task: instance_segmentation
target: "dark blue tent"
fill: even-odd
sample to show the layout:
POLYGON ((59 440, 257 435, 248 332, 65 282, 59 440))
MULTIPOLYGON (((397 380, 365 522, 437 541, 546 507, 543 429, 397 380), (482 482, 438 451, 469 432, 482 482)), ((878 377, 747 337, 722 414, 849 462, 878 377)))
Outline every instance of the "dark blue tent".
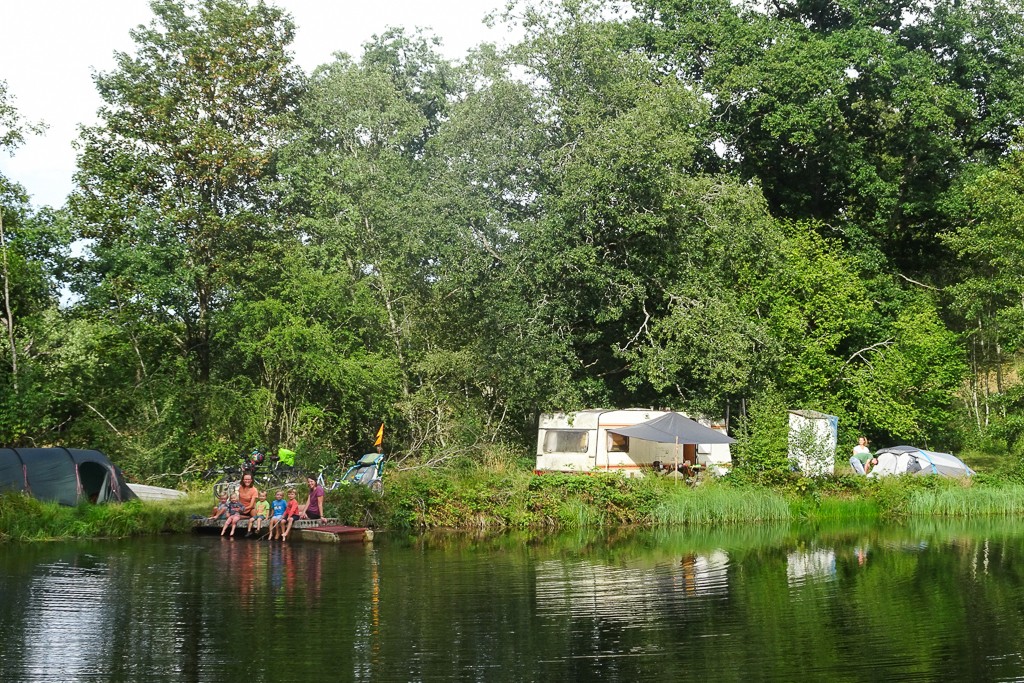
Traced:
POLYGON ((71 506, 83 501, 100 502, 121 502, 137 497, 127 485, 120 470, 101 451, 60 448, 20 448, 16 449, 0 449, 0 492, 18 491, 27 493, 40 500, 52 501, 71 506))

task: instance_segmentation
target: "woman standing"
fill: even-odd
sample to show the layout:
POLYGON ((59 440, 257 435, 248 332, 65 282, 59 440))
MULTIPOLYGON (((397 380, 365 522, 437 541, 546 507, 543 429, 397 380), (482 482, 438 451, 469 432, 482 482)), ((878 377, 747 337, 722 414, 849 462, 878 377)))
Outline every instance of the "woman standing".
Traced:
POLYGON ((307 502, 303 508, 301 516, 308 519, 318 520, 322 518, 323 514, 323 500, 325 493, 323 487, 318 484, 316 480, 311 477, 306 479, 309 489, 309 496, 307 502))

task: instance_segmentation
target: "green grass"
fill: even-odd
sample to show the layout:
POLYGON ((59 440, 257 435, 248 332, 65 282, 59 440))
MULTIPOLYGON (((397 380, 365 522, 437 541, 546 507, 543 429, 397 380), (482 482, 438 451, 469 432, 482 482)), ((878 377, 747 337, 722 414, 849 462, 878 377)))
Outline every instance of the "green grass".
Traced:
POLYGON ((146 503, 135 501, 119 504, 92 505, 87 503, 72 507, 42 501, 18 493, 0 495, 0 543, 12 541, 45 541, 78 538, 115 538, 171 532, 183 532, 191 529, 191 515, 206 514, 210 506, 204 497, 192 496, 182 500, 163 503, 146 503))
POLYGON ((1004 450, 967 449, 957 454, 961 460, 977 472, 984 472, 988 473, 1001 472, 1016 464, 1016 459, 1004 450))
POLYGON ((960 486, 951 486, 933 489, 915 490, 910 493, 907 505, 907 514, 918 516, 970 517, 993 515, 1019 515, 1024 513, 1024 485, 1007 485, 998 487, 960 486))
POLYGON ((880 510, 877 502, 870 498, 858 496, 805 496, 794 498, 791 502, 792 517, 812 521, 864 521, 877 519, 880 515, 880 510))
POLYGON ((789 502, 782 494, 763 488, 737 488, 707 484, 694 489, 686 487, 676 490, 669 490, 654 509, 652 516, 653 523, 659 525, 687 525, 696 526, 728 523, 788 521, 792 516, 789 502))
MULTIPOLYGON (((346 523, 383 529, 578 530, 635 526, 708 528, 748 523, 839 522, 946 517, 1016 516, 1024 513, 1024 485, 982 476, 968 483, 931 477, 905 477, 876 480, 841 476, 817 480, 790 477, 774 488, 749 482, 709 481, 693 488, 660 478, 628 479, 609 473, 535 475, 519 467, 492 468, 482 464, 441 470, 421 470, 389 473, 383 497, 357 485, 328 493, 326 511, 346 523)), ((208 490, 199 490, 183 500, 146 504, 136 501, 119 505, 84 505, 71 508, 42 502, 17 494, 0 496, 0 542, 129 536, 189 530, 192 515, 208 515, 214 499, 208 490)))
POLYGON ((602 511, 594 505, 578 499, 571 499, 564 502, 558 511, 558 527, 566 529, 582 529, 606 526, 606 517, 602 511))

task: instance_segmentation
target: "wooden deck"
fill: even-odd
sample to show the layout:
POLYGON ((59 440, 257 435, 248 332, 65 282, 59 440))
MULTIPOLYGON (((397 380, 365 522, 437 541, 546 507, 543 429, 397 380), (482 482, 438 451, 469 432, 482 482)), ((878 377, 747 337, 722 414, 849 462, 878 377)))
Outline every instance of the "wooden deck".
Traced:
MULTIPOLYGON (((372 529, 361 527, 353 527, 338 524, 337 519, 311 520, 299 519, 294 521, 288 540, 330 543, 363 541, 361 542, 372 542, 374 534, 372 529)), ((225 520, 204 518, 193 521, 193 530, 198 533, 220 533, 225 520)), ((243 519, 237 525, 234 537, 258 540, 266 538, 268 523, 264 520, 263 529, 257 534, 247 536, 248 526, 253 520, 243 519)))

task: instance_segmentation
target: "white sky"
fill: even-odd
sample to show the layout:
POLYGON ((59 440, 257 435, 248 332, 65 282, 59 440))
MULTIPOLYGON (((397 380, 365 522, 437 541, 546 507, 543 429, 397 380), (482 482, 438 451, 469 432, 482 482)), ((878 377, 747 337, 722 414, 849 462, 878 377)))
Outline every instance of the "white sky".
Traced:
MULTIPOLYGON (((27 188, 34 205, 61 206, 70 190, 76 155, 71 145, 80 123, 93 123, 100 101, 92 82, 92 72, 113 69, 113 52, 134 50, 128 30, 153 20, 147 0, 0 0, 0 80, 5 80, 15 105, 26 121, 44 121, 49 127, 43 136, 32 137, 10 157, 0 152, 0 172, 27 188)), ((298 27, 292 48, 298 64, 306 71, 331 60, 331 54, 339 50, 358 57, 363 43, 390 26, 425 27, 443 40, 442 53, 451 58, 461 58, 469 48, 483 41, 506 43, 508 34, 504 28, 489 29, 481 23, 486 13, 505 3, 501 0, 273 0, 273 4, 290 11, 298 27)))

